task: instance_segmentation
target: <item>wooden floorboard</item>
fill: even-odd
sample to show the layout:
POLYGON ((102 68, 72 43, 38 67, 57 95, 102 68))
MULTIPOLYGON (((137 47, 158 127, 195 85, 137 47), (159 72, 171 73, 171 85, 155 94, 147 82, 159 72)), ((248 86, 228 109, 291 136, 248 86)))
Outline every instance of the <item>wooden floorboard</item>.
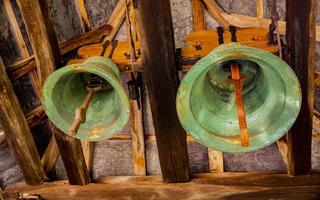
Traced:
POLYGON ((71 186, 65 181, 61 181, 48 183, 38 186, 28 186, 23 183, 8 186, 4 192, 12 198, 17 192, 27 194, 39 194, 45 199, 53 199, 57 200, 68 199, 93 199, 97 200, 104 199, 182 199, 186 200, 191 199, 219 199, 230 200, 235 199, 239 200, 244 199, 274 199, 272 200, 301 199, 305 200, 314 199, 320 199, 320 175, 292 177, 282 174, 256 173, 222 173, 220 174, 199 174, 194 176, 191 182, 185 183, 173 183, 169 184, 163 183, 161 176, 128 176, 106 177, 99 180, 98 183, 94 183, 84 186, 71 186))

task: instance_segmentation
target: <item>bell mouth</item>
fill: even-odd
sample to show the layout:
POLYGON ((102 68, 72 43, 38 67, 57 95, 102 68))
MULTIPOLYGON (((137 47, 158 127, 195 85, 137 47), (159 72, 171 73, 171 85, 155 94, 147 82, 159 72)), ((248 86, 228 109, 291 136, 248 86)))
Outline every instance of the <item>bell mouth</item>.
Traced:
POLYGON ((70 65, 55 71, 45 84, 43 91, 43 100, 45 109, 50 119, 59 129, 68 134, 71 125, 75 118, 75 110, 81 106, 88 93, 87 86, 88 80, 92 75, 100 77, 103 81, 103 89, 95 93, 86 112, 86 118, 85 122, 81 124, 76 137, 82 140, 96 141, 110 138, 121 130, 126 124, 129 118, 129 104, 127 96, 118 78, 112 71, 104 70, 101 68, 95 68, 87 64, 82 64, 80 65, 70 65))
POLYGON ((294 73, 286 63, 274 55, 261 50, 240 45, 235 45, 235 48, 225 48, 221 46, 206 57, 199 61, 185 76, 180 85, 177 96, 177 110, 180 122, 187 132, 205 146, 227 152, 235 152, 250 151, 264 147, 271 144, 284 135, 294 122, 299 112, 301 103, 301 93, 299 83, 294 73), (241 147, 239 125, 233 83, 228 80, 230 73, 229 66, 231 62, 237 63, 240 67, 240 74, 244 76, 244 80, 242 89, 249 135, 249 147, 241 147))

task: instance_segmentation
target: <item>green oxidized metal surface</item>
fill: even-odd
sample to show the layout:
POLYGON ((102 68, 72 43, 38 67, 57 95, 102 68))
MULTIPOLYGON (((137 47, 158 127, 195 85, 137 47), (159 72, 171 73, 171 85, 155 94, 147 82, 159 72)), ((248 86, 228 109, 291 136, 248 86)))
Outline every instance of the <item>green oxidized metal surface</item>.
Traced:
POLYGON ((218 47, 209 54, 194 65, 184 78, 180 84, 177 96, 177 110, 180 122, 187 132, 195 139, 204 145, 211 148, 226 152, 242 152, 255 150, 269 145, 276 141, 284 135, 293 124, 299 112, 301 104, 301 92, 300 85, 296 76, 290 67, 282 60, 278 57, 268 52, 262 50, 241 45, 238 43, 229 43, 218 47), (245 80, 243 84, 243 95, 245 106, 249 135, 249 147, 242 147, 240 141, 238 119, 236 110, 235 97, 233 90, 233 84, 227 80, 230 73, 227 66, 230 61, 240 64, 240 73, 245 75, 245 80))
POLYGON ((87 84, 90 74, 94 74, 99 76, 105 81, 104 83, 107 87, 107 89, 97 92, 93 97, 90 103, 87 111, 85 123, 81 124, 80 128, 76 137, 82 140, 96 141, 110 138, 121 130, 127 124, 130 113, 129 101, 126 93, 120 82, 120 73, 117 67, 110 59, 98 56, 89 58, 82 64, 74 64, 66 66, 52 73, 46 81, 42 91, 42 98, 45 111, 51 121, 61 130, 65 133, 68 133, 70 127, 75 117, 75 109, 80 106, 88 93, 86 89, 87 84))

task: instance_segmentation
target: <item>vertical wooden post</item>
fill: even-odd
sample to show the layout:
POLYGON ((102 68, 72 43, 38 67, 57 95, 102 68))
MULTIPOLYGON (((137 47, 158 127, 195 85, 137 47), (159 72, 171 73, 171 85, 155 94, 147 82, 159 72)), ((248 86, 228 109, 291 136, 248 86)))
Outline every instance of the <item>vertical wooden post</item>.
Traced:
MULTIPOLYGON (((59 58, 60 54, 58 44, 51 21, 50 12, 48 7, 45 1, 33 0, 18 0, 17 2, 26 27, 30 42, 34 51, 36 63, 41 85, 43 85, 48 76, 55 70, 57 64, 59 64, 59 58)), ((52 129, 56 139, 57 143, 68 174, 69 182, 72 184, 77 184, 81 185, 89 183, 89 177, 88 172, 85 166, 85 164, 80 141, 76 139, 60 133, 53 125, 52 129), (77 150, 81 148, 81 153, 77 150)), ((50 144, 47 148, 56 148, 54 144, 54 139, 51 139, 50 144)), ((54 160, 56 157, 47 156, 46 160, 54 160)), ((57 152, 57 149, 54 151, 48 150, 50 152, 57 152)), ((57 154, 53 153, 52 156, 57 156, 57 154)))
POLYGON ((300 82, 302 91, 302 105, 300 113, 295 123, 288 134, 288 173, 291 175, 302 175, 309 174, 311 170, 311 153, 312 131, 313 104, 314 98, 314 74, 316 31, 315 33, 316 21, 315 23, 316 17, 317 0, 307 0, 303 1, 297 0, 286 0, 286 27, 287 55, 286 55, 288 64, 293 68, 300 82))
POLYGON ((258 18, 263 18, 264 17, 263 6, 263 0, 256 0, 256 13, 258 18))
POLYGON ((154 1, 144 0, 133 1, 136 9, 139 39, 142 54, 145 77, 150 99, 152 114, 155 130, 157 144, 159 157, 163 179, 166 182, 183 182, 188 181, 190 172, 188 158, 186 139, 186 135, 178 120, 176 111, 175 100, 178 84, 175 61, 175 50, 173 28, 170 3, 169 0, 154 1))
POLYGON ((201 0, 191 0, 192 6, 193 25, 194 31, 200 31, 205 29, 204 9, 204 6, 201 0))
POLYGON ((6 73, 4 65, 1 58, 0 59, 0 102, 0 122, 10 147, 14 154, 18 164, 23 174, 25 180, 27 184, 34 185, 38 185, 42 183, 46 176, 40 161, 40 158, 34 141, 30 130, 24 116, 17 98, 14 92, 10 81, 6 73))

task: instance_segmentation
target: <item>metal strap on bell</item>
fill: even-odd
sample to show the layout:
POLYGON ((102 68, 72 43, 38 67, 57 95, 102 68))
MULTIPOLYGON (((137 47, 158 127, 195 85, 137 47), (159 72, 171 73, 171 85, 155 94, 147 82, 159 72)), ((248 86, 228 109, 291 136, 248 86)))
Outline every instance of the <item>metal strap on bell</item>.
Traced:
POLYGON ((45 83, 42 92, 42 99, 45 111, 50 120, 63 132, 82 140, 97 141, 111 138, 112 136, 121 131, 128 121, 130 113, 129 101, 126 93, 120 82, 120 72, 117 66, 108 58, 96 56, 88 59, 83 64, 74 64, 66 66, 58 70, 51 74, 45 83), (85 116, 80 117, 81 125, 74 123, 76 116, 76 110, 81 111, 80 113, 85 116), (85 109, 85 114, 82 113, 85 109))
POLYGON ((265 147, 273 143, 283 136, 293 124, 299 112, 301 104, 301 92, 300 85, 296 76, 290 67, 280 58, 268 52, 258 49, 245 46, 238 43, 224 44, 213 50, 209 55, 198 61, 184 77, 179 87, 177 97, 177 111, 180 122, 186 131, 196 140, 205 146, 225 152, 240 152, 251 151, 265 147), (242 80, 238 89, 238 93, 243 100, 245 114, 241 117, 240 101, 236 101, 235 83, 230 80, 232 64, 239 71, 233 72, 239 77, 234 80, 242 80), (241 139, 240 134, 239 119, 245 120, 242 129, 249 137, 249 143, 245 144, 247 138, 241 139))

